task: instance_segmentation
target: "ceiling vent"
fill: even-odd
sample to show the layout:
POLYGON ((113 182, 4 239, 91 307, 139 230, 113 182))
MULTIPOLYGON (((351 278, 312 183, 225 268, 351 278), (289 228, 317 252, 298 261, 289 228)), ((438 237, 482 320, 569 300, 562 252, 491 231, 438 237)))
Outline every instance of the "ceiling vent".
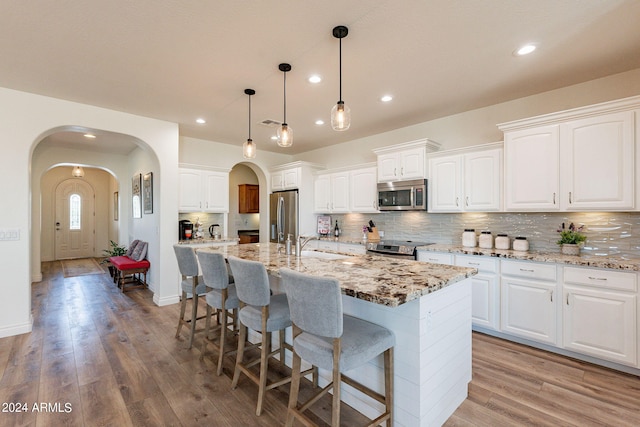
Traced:
POLYGON ((261 120, 260 125, 261 125, 272 128, 276 128, 282 125, 282 122, 270 119, 266 119, 262 121, 261 120))

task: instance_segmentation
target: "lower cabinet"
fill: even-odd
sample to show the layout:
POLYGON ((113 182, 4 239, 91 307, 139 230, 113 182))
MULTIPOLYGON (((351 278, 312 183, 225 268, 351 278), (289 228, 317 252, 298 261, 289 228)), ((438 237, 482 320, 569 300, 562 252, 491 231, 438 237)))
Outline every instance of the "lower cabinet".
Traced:
POLYGON ((511 334, 547 344, 557 345, 557 289, 556 268, 555 264, 542 264, 529 262, 511 261, 502 261, 501 298, 501 328, 502 332, 511 334))
POLYGON ((472 321, 473 325, 495 330, 499 330, 500 308, 500 295, 498 269, 499 262, 495 259, 475 256, 456 255, 455 260, 455 265, 474 268, 478 268, 478 274, 472 277, 472 321))
POLYGON ((637 308, 636 273, 592 269, 565 267, 564 272, 563 301, 563 340, 564 348, 570 350, 619 363, 633 366, 637 366, 637 308))

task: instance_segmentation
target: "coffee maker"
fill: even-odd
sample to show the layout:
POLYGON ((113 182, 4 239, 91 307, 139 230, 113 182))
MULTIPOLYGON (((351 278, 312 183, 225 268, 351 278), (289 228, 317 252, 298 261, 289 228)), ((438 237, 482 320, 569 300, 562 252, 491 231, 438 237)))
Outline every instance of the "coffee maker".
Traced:
POLYGON ((180 220, 179 223, 179 240, 189 240, 193 238, 193 223, 189 220, 180 220))

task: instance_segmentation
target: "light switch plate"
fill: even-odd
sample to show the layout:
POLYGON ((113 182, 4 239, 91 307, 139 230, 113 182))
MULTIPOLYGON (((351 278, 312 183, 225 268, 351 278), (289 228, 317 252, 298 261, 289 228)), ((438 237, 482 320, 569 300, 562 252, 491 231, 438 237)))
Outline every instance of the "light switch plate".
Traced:
POLYGON ((16 241, 20 240, 20 229, 16 228, 0 228, 0 241, 16 241))

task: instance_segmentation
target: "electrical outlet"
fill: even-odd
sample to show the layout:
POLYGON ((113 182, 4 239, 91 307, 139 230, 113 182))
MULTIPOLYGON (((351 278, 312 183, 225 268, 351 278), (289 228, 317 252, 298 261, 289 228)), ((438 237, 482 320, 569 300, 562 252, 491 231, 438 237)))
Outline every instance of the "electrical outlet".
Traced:
POLYGON ((20 230, 17 228, 2 228, 4 229, 0 229, 0 241, 16 241, 20 240, 20 230))

